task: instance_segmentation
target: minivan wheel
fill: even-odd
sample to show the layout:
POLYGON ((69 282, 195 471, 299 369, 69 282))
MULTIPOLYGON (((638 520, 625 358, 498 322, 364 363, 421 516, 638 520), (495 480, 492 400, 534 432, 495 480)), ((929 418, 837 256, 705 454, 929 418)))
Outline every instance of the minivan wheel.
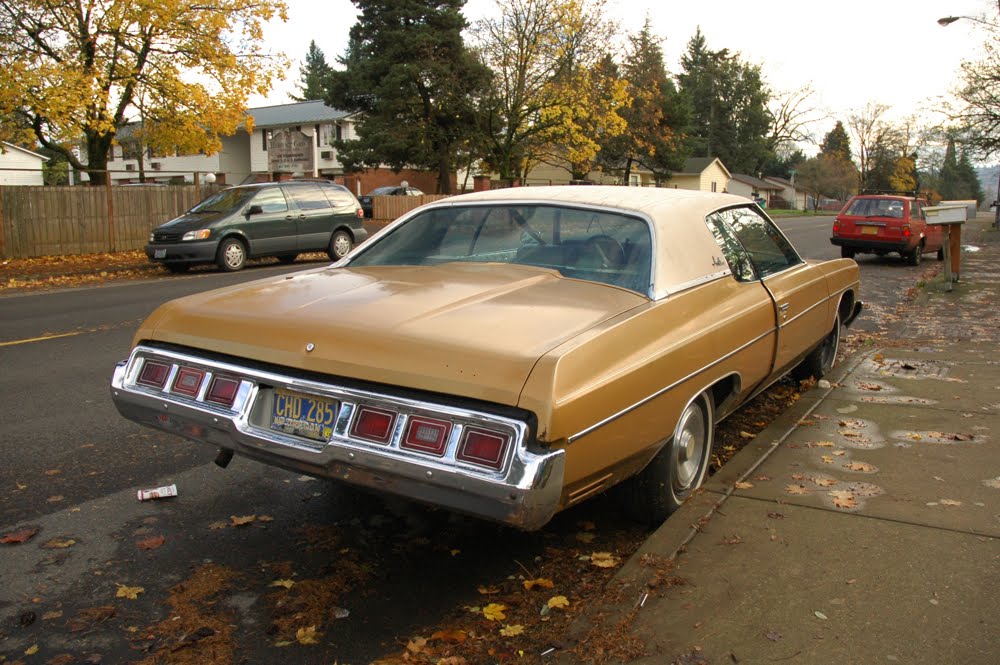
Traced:
POLYGON ((332 237, 327 252, 330 259, 335 261, 339 260, 348 254, 353 247, 353 239, 349 233, 343 230, 337 230, 332 237))
POLYGON ((841 258, 854 259, 855 257, 855 250, 851 248, 845 247, 841 247, 841 258))
POLYGON ((244 267, 247 259, 246 247, 239 239, 231 237, 225 239, 221 242, 217 252, 216 263, 221 270, 227 272, 238 271, 244 267))

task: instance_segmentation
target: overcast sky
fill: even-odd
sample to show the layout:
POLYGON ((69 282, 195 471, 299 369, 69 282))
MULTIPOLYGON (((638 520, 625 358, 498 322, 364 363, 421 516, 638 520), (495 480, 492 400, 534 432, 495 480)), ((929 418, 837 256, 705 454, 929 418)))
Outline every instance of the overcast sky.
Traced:
MULTIPOLYGON (((962 60, 977 57, 984 36, 975 22, 963 19, 943 28, 936 20, 947 15, 996 16, 997 0, 837 0, 829 3, 804 0, 607 0, 607 14, 627 32, 637 32, 648 15, 655 34, 664 39, 663 50, 668 68, 676 75, 683 50, 699 25, 711 49, 738 51, 745 61, 761 65, 765 78, 775 91, 797 90, 809 84, 816 91, 815 102, 833 117, 817 129, 823 134, 833 125, 833 119, 845 120, 848 113, 870 102, 889 104, 897 118, 934 109, 936 99, 949 93, 962 60)), ((357 10, 349 0, 288 0, 289 21, 271 25, 265 35, 271 48, 284 52, 293 62, 286 81, 279 83, 267 98, 252 97, 251 106, 287 103, 299 77, 299 65, 313 39, 331 64, 345 51, 349 28, 356 22, 357 10)), ((497 13, 496 0, 469 0, 464 10, 469 23, 497 13)))

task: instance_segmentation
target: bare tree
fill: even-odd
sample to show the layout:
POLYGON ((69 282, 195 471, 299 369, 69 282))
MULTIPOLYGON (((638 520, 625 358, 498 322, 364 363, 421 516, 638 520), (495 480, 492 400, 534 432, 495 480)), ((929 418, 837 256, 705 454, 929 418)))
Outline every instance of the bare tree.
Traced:
POLYGON ((767 108, 770 119, 770 131, 767 141, 768 148, 777 153, 795 144, 817 142, 811 128, 814 124, 830 118, 829 113, 817 107, 812 99, 816 92, 810 84, 805 87, 773 96, 767 108))

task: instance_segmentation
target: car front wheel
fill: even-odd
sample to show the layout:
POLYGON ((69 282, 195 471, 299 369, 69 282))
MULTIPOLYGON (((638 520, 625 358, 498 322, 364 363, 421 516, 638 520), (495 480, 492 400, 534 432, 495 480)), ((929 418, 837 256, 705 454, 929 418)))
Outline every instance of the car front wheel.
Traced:
POLYGON ((238 271, 244 267, 247 259, 247 253, 245 245, 238 238, 226 238, 221 243, 217 252, 216 262, 220 270, 227 272, 238 271))
POLYGON ((706 390, 689 403, 682 413, 670 440, 638 475, 625 482, 623 488, 627 508, 637 520, 653 525, 661 523, 672 513, 702 484, 708 469, 714 437, 713 399, 706 390))
POLYGON ((333 234, 327 252, 330 259, 335 261, 339 260, 348 254, 353 247, 353 239, 350 234, 343 230, 338 230, 333 234))

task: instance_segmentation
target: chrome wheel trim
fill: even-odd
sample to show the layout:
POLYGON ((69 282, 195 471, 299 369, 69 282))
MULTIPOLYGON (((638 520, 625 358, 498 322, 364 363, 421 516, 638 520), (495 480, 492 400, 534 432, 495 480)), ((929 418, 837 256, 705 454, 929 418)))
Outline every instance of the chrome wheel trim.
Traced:
POLYGON ((347 255, 352 248, 352 242, 349 236, 342 232, 338 232, 333 239, 333 247, 334 253, 339 259, 347 255))
POLYGON ((709 440, 708 421, 702 397, 700 397, 687 406, 681 417, 674 434, 671 457, 671 475, 672 487, 675 497, 680 498, 699 484, 707 462, 709 440))
POLYGON ((227 266, 234 269, 239 267, 245 262, 245 253, 241 243, 237 242, 229 242, 225 248, 224 253, 224 260, 227 266))

